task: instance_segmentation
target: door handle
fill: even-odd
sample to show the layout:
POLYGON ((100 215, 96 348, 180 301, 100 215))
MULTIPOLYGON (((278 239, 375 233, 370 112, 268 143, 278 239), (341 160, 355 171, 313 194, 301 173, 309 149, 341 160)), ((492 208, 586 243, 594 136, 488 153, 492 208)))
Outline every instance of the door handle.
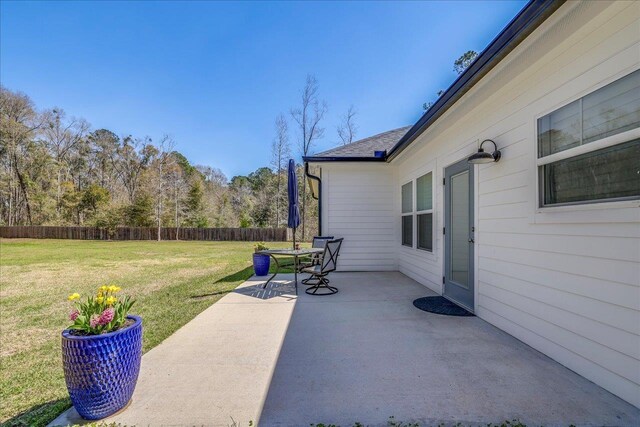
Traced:
POLYGON ((475 243, 474 238, 472 237, 468 239, 468 243, 475 243))

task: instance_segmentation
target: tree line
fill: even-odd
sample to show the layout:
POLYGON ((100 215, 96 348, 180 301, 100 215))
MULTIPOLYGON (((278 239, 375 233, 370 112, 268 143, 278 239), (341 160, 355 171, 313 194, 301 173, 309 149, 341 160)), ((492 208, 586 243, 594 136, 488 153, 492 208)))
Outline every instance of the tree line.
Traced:
MULTIPOLYGON (((271 163, 248 174, 228 178, 217 168, 205 165, 193 164, 177 150, 175 141, 166 134, 157 139, 130 135, 119 135, 108 129, 93 129, 85 119, 70 116, 61 108, 39 109, 28 95, 0 86, 0 225, 86 225, 113 228, 120 226, 195 227, 286 227, 287 215, 287 163, 292 154, 292 142, 296 144, 298 155, 309 155, 324 132, 322 123, 327 113, 327 103, 319 99, 317 79, 309 74, 300 95, 299 104, 276 118, 271 163)), ((317 230, 317 203, 308 191, 303 169, 299 163, 298 175, 302 222, 302 238, 310 238, 317 230)), ((354 107, 350 107, 336 130, 343 143, 352 142, 356 132, 354 107)))

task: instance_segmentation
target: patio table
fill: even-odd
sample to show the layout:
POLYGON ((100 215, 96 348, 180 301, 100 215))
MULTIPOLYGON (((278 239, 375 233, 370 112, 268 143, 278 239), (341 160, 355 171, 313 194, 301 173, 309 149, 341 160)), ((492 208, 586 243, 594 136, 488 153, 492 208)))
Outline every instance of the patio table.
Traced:
POLYGON ((275 273, 267 280, 263 286, 263 290, 275 277, 279 271, 280 265, 277 258, 278 256, 287 257, 294 257, 294 275, 295 291, 297 296, 297 287, 298 261, 300 257, 317 254, 320 254, 324 252, 324 248, 306 248, 297 250, 287 249, 275 249, 258 251, 258 253, 268 255, 275 261, 276 267, 275 273))

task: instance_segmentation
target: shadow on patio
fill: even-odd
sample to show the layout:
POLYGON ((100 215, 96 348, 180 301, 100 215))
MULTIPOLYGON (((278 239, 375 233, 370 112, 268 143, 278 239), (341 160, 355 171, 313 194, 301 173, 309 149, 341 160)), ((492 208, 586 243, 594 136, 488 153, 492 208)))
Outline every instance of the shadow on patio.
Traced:
POLYGON ((291 316, 260 418, 260 426, 299 426, 320 423, 350 426, 357 422, 367 425, 385 425, 391 415, 400 421, 415 421, 421 425, 497 423, 516 418, 529 425, 631 425, 639 420, 640 411, 509 335, 476 317, 450 317, 423 312, 413 307, 412 300, 433 293, 400 273, 342 273, 332 275, 332 283, 341 290, 336 296, 311 297, 302 291, 291 316))
MULTIPOLYGON (((232 292, 239 294, 265 300, 280 297, 285 298, 288 300, 296 300, 294 284, 289 280, 281 279, 280 276, 268 284, 267 288, 263 288, 264 278, 256 278, 255 276, 246 281, 244 286, 238 287, 232 292)), ((298 290, 302 290, 300 286, 298 290)))
MULTIPOLYGON (((295 297, 291 274, 281 274, 263 291, 264 278, 252 277, 143 356, 139 381, 129 408, 103 421, 132 425, 205 425, 209 426, 248 425, 250 420, 260 426, 307 426, 311 423, 333 423, 348 427, 357 421, 370 426, 385 425, 391 415, 397 420, 420 422, 421 426, 493 423, 517 418, 529 425, 634 425, 640 417, 640 411, 514 338, 475 317, 448 317, 423 312, 413 307, 412 300, 430 293, 426 288, 400 273, 335 273, 329 278, 341 291, 333 296, 309 296, 301 285, 295 297)), ((85 423, 72 408, 56 419, 51 425, 85 423)))

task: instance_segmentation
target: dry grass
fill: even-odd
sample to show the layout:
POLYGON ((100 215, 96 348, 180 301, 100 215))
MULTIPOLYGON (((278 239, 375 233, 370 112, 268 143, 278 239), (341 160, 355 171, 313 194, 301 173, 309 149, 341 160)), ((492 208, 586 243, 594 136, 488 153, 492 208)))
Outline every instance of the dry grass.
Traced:
MULTIPOLYGON (((69 405, 60 360, 59 333, 68 323, 67 318, 70 307, 66 300, 69 293, 92 294, 98 286, 107 283, 116 283, 138 300, 132 312, 143 316, 145 323, 143 346, 145 351, 153 347, 251 275, 251 244, 246 242, 112 242, 57 240, 0 239, 0 421, 5 425, 44 425, 69 405)), ((286 244, 273 244, 281 247, 286 244)))

